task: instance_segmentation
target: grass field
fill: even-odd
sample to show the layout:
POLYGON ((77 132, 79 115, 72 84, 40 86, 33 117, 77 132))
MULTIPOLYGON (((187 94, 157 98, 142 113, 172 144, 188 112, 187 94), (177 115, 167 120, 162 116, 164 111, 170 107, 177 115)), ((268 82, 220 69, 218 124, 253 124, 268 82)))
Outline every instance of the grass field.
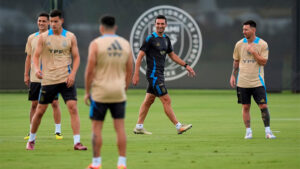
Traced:
MULTIPOLYGON (((137 120, 139 107, 144 98, 144 90, 129 90, 126 117, 126 127, 128 143, 127 148, 127 161, 128 169, 254 169, 300 169, 300 95, 285 92, 280 94, 268 94, 269 108, 271 115, 271 128, 278 139, 273 140, 265 140, 264 135, 264 130, 259 110, 254 103, 251 110, 253 137, 252 141, 243 139, 245 133, 241 113, 241 106, 236 103, 236 96, 234 90, 169 90, 174 110, 178 119, 184 123, 193 123, 193 128, 182 135, 177 135, 174 127, 164 114, 160 101, 156 100, 149 113, 144 125, 154 135, 135 135, 131 132, 137 120)), ((91 161, 92 152, 91 143, 91 124, 88 117, 89 109, 83 102, 83 90, 78 90, 78 104, 81 121, 81 141, 89 147, 88 151, 83 152, 73 151, 73 140, 69 117, 66 107, 61 99, 63 140, 55 140, 54 133, 54 126, 51 107, 46 113, 37 134, 36 150, 32 151, 25 151, 26 142, 23 138, 29 130, 29 110, 30 104, 27 100, 27 93, 0 93, 0 169, 6 169, 10 168, 27 169, 84 169, 91 161)), ((114 132, 110 115, 107 114, 103 134, 104 145, 102 151, 102 157, 103 169, 115 169, 117 161, 117 151, 114 132)))

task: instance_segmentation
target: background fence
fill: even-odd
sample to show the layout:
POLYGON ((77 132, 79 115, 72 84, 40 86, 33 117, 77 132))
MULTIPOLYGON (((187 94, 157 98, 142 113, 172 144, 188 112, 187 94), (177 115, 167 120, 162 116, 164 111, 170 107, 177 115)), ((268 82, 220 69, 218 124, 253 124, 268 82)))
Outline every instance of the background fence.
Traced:
MULTIPOLYGON (((108 13, 113 14, 117 19, 117 23, 119 28, 117 33, 129 40, 132 33, 134 33, 133 28, 138 19, 148 10, 157 6, 166 5, 178 8, 187 13, 194 21, 201 31, 202 50, 199 59, 195 64, 194 68, 197 74, 196 78, 191 79, 186 76, 166 82, 167 88, 222 89, 230 89, 229 80, 232 69, 232 54, 235 43, 243 37, 242 30, 242 24, 245 20, 252 19, 257 22, 257 35, 268 42, 270 51, 269 59, 268 63, 265 67, 265 79, 268 90, 278 92, 284 89, 292 90, 296 92, 300 92, 300 55, 299 50, 300 28, 299 24, 300 16, 299 11, 300 5, 298 0, 254 0, 250 1, 232 0, 153 0, 149 1, 135 0, 112 0, 108 1, 90 0, 16 0, 12 1, 4 0, 0 2, 0 90, 13 89, 25 89, 26 87, 23 82, 24 66, 26 55, 24 51, 27 38, 29 34, 38 31, 36 24, 37 14, 42 11, 50 12, 50 9, 58 8, 64 11, 65 19, 64 28, 74 33, 77 37, 81 59, 81 64, 77 76, 77 87, 84 87, 84 73, 86 62, 89 42, 99 35, 98 26, 99 28, 98 20, 101 15, 108 13)), ((174 48, 176 53, 180 53, 180 50, 187 50, 189 44, 191 44, 188 31, 182 23, 178 25, 178 18, 174 17, 169 17, 169 32, 180 38, 181 43, 175 40, 174 48), (180 49, 182 45, 185 45, 184 49, 180 49)), ((146 81, 141 72, 141 82, 138 88, 145 88, 146 81)), ((148 31, 153 28, 150 21, 148 31)), ((149 32, 145 32, 140 36, 144 36, 149 32)))

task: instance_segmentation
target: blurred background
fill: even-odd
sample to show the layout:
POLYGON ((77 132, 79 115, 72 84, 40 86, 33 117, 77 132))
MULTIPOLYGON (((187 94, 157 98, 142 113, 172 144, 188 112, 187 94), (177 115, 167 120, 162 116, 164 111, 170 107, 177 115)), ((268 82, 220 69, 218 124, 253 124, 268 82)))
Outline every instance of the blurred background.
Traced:
MULTIPOLYGON (((232 55, 235 43, 239 40, 243 38, 242 29, 242 23, 247 20, 251 19, 257 22, 257 36, 268 42, 270 52, 268 64, 265 67, 265 80, 268 91, 273 92, 280 92, 283 90, 290 90, 294 92, 300 92, 300 55, 299 51, 300 47, 300 11, 300 2, 296 0, 253 0, 249 1, 243 0, 153 0, 149 1, 137 0, 112 0, 108 1, 100 0, 12 0, 0 0, 0 90, 22 90, 27 89, 23 81, 24 66, 26 55, 24 51, 27 38, 31 33, 38 31, 36 23, 38 13, 44 11, 48 12, 52 9, 61 9, 64 13, 65 22, 64 28, 74 33, 77 37, 78 44, 81 58, 81 64, 77 76, 77 87, 84 88, 84 73, 86 64, 88 48, 90 41, 99 36, 99 17, 104 14, 113 14, 117 19, 117 23, 119 28, 117 34, 129 40, 134 25, 138 18, 151 8, 162 5, 167 5, 176 7, 181 9, 190 15, 194 20, 201 32, 202 48, 199 60, 195 64, 194 68, 197 74, 197 78, 189 78, 186 76, 165 82, 168 88, 194 89, 230 89, 229 80, 232 69, 232 55)), ((142 72, 140 75, 141 82, 136 88, 145 88, 147 83, 142 72)), ((188 37, 183 40, 187 41, 188 37)))

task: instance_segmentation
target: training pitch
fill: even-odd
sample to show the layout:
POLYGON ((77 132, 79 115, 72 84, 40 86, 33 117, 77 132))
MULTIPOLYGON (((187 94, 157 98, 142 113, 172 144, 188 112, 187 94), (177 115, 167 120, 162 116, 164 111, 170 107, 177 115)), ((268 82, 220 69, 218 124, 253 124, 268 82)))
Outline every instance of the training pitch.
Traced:
MULTIPOLYGON (((145 96, 145 90, 129 90, 126 113, 127 151, 127 169, 254 169, 300 169, 300 95, 288 92, 268 94, 268 101, 271 118, 271 128, 278 139, 268 140, 264 138, 264 128, 259 109, 252 99, 251 112, 251 125, 253 132, 253 140, 244 140, 245 129, 242 120, 241 106, 236 103, 236 95, 234 90, 169 90, 174 111, 180 122, 193 124, 193 128, 182 135, 177 135, 175 128, 165 115, 161 103, 158 98, 152 106, 144 125, 147 130, 151 131, 154 135, 134 135, 132 131, 137 121, 139 107, 145 96)), ((27 99, 27 93, 0 93, 0 169, 12 168, 25 169, 84 169, 91 161, 92 156, 91 137, 91 123, 89 119, 89 108, 83 102, 84 93, 82 89, 78 89, 78 105, 81 122, 81 142, 88 147, 88 151, 73 151, 73 139, 69 116, 65 104, 60 96, 60 103, 62 114, 62 128, 63 140, 56 140, 54 134, 54 124, 51 105, 48 107, 37 134, 36 146, 34 151, 25 150, 26 141, 22 139, 29 132, 29 113, 30 103, 27 99)), ((102 161, 103 169, 115 169, 118 157, 114 131, 110 114, 107 114, 103 131, 102 161)))

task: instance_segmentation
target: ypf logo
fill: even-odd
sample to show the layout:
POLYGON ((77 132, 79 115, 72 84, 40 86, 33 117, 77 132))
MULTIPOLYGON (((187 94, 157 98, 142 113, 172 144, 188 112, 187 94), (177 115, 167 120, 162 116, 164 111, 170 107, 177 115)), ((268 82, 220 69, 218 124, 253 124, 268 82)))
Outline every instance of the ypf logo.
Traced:
MULTIPOLYGON (((137 58, 140 48, 143 42, 148 35, 155 31, 155 20, 156 16, 161 15, 166 16, 168 25, 165 30, 165 32, 169 37, 171 41, 173 48, 174 52, 183 60, 192 67, 196 65, 200 57, 201 52, 202 48, 202 37, 201 32, 197 24, 193 18, 187 13, 181 9, 173 6, 162 5, 164 6, 157 6, 150 9, 145 12, 138 18, 133 27, 131 32, 130 39, 130 43, 132 47, 135 63, 137 58)), ((165 65, 165 80, 169 81, 178 79, 188 73, 187 72, 184 67, 179 65, 167 57, 165 65)), ((140 71, 146 75, 147 64, 146 66, 146 59, 144 58, 142 62, 140 71)))

